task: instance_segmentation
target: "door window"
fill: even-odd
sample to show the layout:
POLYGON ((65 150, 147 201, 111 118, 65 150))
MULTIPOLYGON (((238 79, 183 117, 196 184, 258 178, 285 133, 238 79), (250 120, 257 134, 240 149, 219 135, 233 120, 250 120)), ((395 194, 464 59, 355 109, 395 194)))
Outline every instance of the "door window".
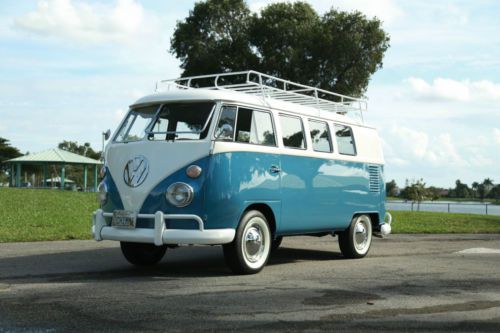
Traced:
POLYGON ((270 112, 259 111, 243 108, 238 108, 236 135, 236 141, 239 142, 270 146, 276 146, 273 126, 270 112))

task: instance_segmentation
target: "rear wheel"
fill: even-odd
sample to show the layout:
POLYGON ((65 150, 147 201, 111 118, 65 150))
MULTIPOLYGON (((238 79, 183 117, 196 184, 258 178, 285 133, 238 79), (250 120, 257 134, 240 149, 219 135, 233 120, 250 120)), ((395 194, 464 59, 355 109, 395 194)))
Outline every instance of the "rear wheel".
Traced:
POLYGON ((266 218, 260 211, 252 210, 245 213, 241 220, 236 232, 235 238, 232 243, 223 245, 223 249, 226 262, 233 272, 239 274, 253 274, 262 270, 268 260, 271 247, 271 235, 268 223, 266 218))
POLYGON ((121 242, 121 249, 124 256, 130 263, 139 266, 150 266, 155 264, 159 262, 163 257, 167 249, 167 246, 157 246, 153 244, 138 243, 126 242, 121 242))
POLYGON ((344 257, 349 258, 361 258, 367 255, 370 248, 372 239, 372 226, 370 218, 368 215, 360 215, 354 217, 348 229, 340 233, 339 234, 339 247, 344 257))

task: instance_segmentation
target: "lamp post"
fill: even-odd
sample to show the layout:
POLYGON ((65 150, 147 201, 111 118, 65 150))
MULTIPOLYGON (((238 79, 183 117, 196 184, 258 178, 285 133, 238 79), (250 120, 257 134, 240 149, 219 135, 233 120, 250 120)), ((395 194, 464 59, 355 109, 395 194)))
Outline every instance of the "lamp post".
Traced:
POLYGON ((109 129, 104 132, 102 132, 102 144, 101 157, 101 161, 104 161, 104 154, 105 140, 106 142, 109 138, 111 133, 109 129))

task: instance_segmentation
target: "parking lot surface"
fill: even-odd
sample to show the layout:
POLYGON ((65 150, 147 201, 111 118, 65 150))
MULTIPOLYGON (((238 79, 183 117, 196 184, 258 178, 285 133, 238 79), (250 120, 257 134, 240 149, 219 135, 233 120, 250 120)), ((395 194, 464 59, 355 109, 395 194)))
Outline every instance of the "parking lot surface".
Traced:
POLYGON ((220 247, 186 247, 170 250, 160 264, 151 268, 135 268, 123 259, 117 242, 72 241, 0 244, 0 332, 65 332, 214 331, 344 331, 365 332, 369 331, 482 332, 500 332, 500 235, 393 235, 386 239, 375 239, 369 254, 365 259, 347 260, 341 256, 335 237, 285 237, 281 248, 273 254, 267 267, 257 275, 235 276, 226 268, 220 247))

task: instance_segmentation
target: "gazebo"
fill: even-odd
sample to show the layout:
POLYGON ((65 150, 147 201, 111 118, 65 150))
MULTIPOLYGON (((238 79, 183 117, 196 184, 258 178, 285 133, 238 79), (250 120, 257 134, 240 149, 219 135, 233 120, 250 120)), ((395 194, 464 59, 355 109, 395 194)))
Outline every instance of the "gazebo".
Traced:
POLYGON ((87 179, 89 166, 93 167, 94 177, 93 186, 95 192, 97 190, 98 172, 98 167, 103 162, 56 148, 47 150, 37 153, 23 156, 5 161, 4 164, 10 165, 9 180, 9 187, 22 187, 21 177, 23 165, 41 165, 43 168, 43 186, 46 187, 48 178, 48 165, 55 165, 60 167, 60 181, 61 189, 64 189, 65 181, 65 167, 68 165, 81 165, 84 169, 84 190, 87 191, 87 179))

